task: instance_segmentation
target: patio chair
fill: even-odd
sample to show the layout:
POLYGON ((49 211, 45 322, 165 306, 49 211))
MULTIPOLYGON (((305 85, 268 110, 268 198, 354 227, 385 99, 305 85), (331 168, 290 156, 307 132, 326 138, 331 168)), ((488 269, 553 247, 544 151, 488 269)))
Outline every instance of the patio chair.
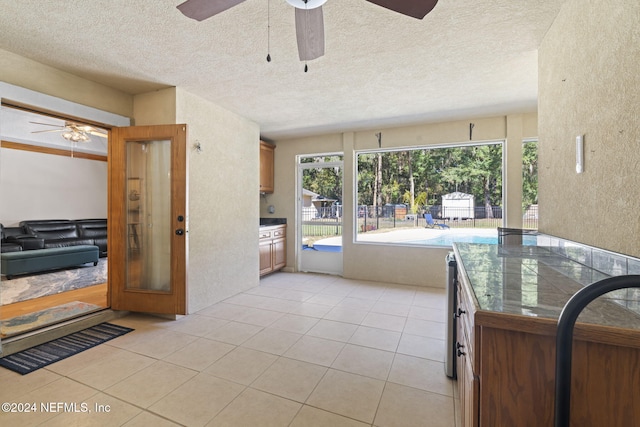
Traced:
POLYGON ((433 215, 429 213, 425 213, 424 216, 426 223, 425 228, 434 228, 438 227, 442 229, 448 229, 450 228, 447 224, 435 222, 432 216, 433 215))

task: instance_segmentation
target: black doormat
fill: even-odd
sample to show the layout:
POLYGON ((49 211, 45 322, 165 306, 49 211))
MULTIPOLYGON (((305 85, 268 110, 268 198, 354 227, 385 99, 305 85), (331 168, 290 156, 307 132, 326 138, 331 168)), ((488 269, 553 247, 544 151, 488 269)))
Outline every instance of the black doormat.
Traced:
POLYGON ((24 375, 88 349, 127 333, 133 331, 133 329, 108 323, 103 323, 86 329, 19 352, 0 358, 0 366, 4 367, 24 375))

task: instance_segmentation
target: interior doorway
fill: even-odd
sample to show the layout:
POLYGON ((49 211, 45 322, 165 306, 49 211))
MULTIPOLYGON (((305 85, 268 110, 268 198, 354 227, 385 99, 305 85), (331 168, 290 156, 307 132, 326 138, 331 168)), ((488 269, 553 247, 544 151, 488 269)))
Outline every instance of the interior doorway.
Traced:
POLYGON ((60 226, 60 245, 67 247, 78 245, 99 245, 97 261, 42 271, 35 269, 8 277, 3 274, 0 286, 0 337, 4 339, 19 336, 76 318, 101 311, 109 307, 108 293, 107 220, 107 153, 109 129, 112 125, 127 123, 109 113, 102 114, 86 107, 74 108, 78 114, 87 113, 87 119, 66 114, 68 102, 40 95, 34 104, 29 103, 30 91, 1 85, 0 95, 14 95, 10 98, 3 96, 0 114, 0 187, 3 200, 0 218, 3 228, 2 253, 21 250, 27 238, 39 246, 29 250, 54 248, 57 244, 50 239, 31 236, 35 231, 52 234, 60 226), (59 106, 61 113, 49 113, 59 106), (32 222, 29 231, 23 222, 32 222))
POLYGON ((343 154, 332 154, 303 155, 298 157, 298 166, 297 237, 298 271, 341 275, 343 271, 342 242, 343 201, 343 154))

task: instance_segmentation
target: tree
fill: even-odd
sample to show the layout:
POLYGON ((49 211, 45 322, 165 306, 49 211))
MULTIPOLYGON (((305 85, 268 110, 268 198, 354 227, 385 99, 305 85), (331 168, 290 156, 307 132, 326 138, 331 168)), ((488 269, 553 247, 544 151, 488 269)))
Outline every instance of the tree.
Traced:
POLYGON ((523 144, 523 199, 522 197, 523 213, 530 205, 538 203, 538 145, 537 140, 533 142, 528 142, 523 144))

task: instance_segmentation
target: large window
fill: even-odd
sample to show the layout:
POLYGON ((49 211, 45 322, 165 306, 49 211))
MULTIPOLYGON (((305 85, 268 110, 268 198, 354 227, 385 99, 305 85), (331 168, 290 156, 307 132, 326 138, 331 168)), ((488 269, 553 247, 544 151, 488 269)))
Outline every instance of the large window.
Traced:
POLYGON ((479 144, 368 152, 357 153, 357 179, 356 240, 360 242, 382 242, 449 246, 452 241, 473 241, 484 242, 497 237, 496 228, 502 225, 503 200, 502 191, 502 142, 479 144))

